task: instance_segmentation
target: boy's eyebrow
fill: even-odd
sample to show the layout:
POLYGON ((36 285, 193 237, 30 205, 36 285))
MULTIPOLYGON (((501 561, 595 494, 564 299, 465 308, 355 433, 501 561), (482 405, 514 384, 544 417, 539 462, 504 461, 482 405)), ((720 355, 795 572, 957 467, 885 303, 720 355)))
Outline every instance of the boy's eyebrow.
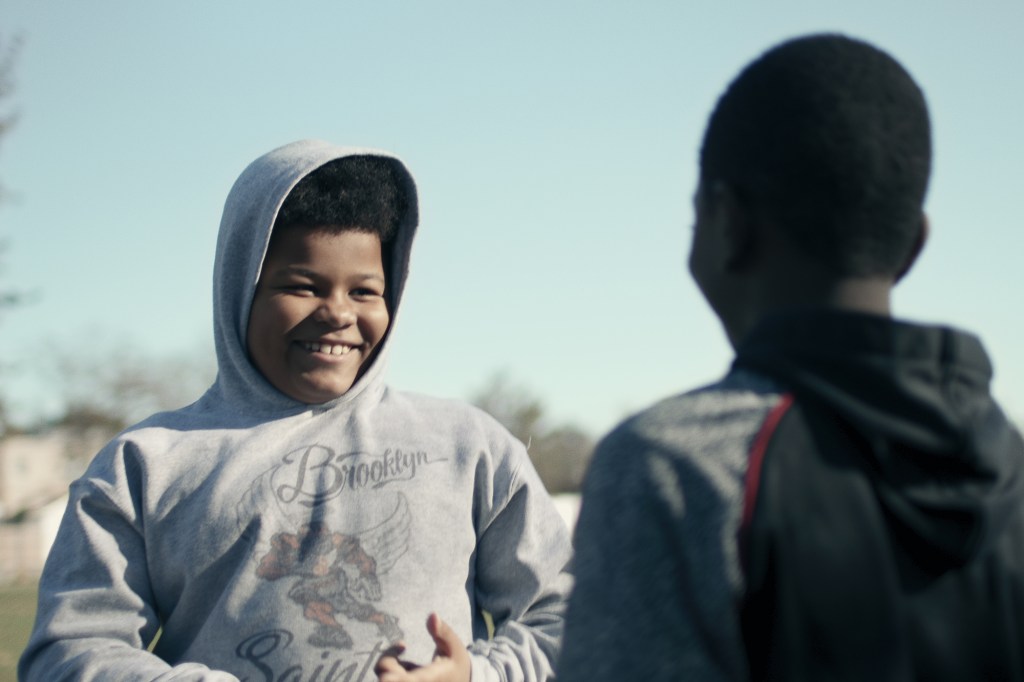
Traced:
MULTIPOLYGON (((303 276, 312 279, 322 278, 322 274, 302 266, 294 265, 286 265, 277 270, 277 274, 287 274, 303 276)), ((375 279, 385 283, 386 280, 383 274, 372 272, 365 272, 367 273, 357 274, 356 277, 363 280, 375 279)))
POLYGON ((291 274, 298 274, 312 277, 317 273, 304 267, 288 264, 290 265, 285 265, 279 269, 279 272, 285 272, 291 274))

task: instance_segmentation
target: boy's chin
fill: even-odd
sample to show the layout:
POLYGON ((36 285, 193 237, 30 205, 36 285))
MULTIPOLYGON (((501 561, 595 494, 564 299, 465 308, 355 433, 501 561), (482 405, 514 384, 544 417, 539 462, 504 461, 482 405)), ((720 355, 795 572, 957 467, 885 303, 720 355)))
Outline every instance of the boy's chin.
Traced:
POLYGON ((290 397, 303 403, 313 405, 328 403, 343 396, 349 391, 356 381, 356 375, 323 380, 299 380, 285 392, 290 397))

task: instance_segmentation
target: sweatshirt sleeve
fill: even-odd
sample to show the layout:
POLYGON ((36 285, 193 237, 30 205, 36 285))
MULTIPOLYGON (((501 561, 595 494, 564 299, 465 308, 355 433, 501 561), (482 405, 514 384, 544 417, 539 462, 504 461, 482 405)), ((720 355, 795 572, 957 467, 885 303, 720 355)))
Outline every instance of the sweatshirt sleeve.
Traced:
POLYGON ((496 476, 497 480, 512 480, 507 489, 494 491, 504 504, 498 505, 478 537, 475 586, 478 606, 492 615, 495 627, 493 638, 470 644, 473 682, 537 682, 553 679, 553 668, 560 647, 565 607, 572 581, 567 568, 571 557, 571 543, 568 530, 519 442, 515 456, 506 464, 510 467, 511 477, 496 476))
POLYGON ((716 497, 703 472, 681 458, 668 457, 643 439, 621 431, 599 445, 587 476, 575 537, 574 590, 568 609, 564 643, 558 667, 558 682, 594 682, 632 680, 689 679, 712 682, 744 679, 744 661, 735 636, 734 591, 726 580, 721 547, 727 507, 716 497))
POLYGON ((145 547, 139 516, 130 504, 116 503, 115 486, 105 481, 83 479, 72 484, 68 505, 40 580, 38 609, 34 629, 19 664, 18 679, 24 682, 44 682, 106 680, 133 681, 156 680, 228 682, 238 680, 235 676, 196 664, 170 665, 145 649, 158 633, 159 619, 150 589, 145 547))

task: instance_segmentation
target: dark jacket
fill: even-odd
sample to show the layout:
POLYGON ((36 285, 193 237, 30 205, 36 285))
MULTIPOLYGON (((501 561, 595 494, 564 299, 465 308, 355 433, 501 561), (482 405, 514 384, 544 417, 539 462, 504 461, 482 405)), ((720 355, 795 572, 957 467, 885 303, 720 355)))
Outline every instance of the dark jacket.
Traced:
POLYGON ((948 328, 919 326, 866 315, 822 312, 775 316, 759 326, 739 348, 734 366, 770 376, 789 391, 755 438, 747 480, 747 502, 739 541, 747 589, 741 608, 743 634, 753 680, 1024 680, 1024 445, 988 392, 992 366, 976 337, 948 328))

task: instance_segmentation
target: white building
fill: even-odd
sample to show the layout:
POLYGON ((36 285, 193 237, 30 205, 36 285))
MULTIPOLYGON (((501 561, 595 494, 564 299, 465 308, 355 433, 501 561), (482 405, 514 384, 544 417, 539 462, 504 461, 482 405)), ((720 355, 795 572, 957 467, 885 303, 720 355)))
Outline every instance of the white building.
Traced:
POLYGON ((69 482, 81 471, 81 464, 76 465, 66 456, 72 443, 66 431, 54 431, 43 435, 8 435, 0 440, 0 584, 37 577, 52 544, 67 500, 66 494, 69 482))

